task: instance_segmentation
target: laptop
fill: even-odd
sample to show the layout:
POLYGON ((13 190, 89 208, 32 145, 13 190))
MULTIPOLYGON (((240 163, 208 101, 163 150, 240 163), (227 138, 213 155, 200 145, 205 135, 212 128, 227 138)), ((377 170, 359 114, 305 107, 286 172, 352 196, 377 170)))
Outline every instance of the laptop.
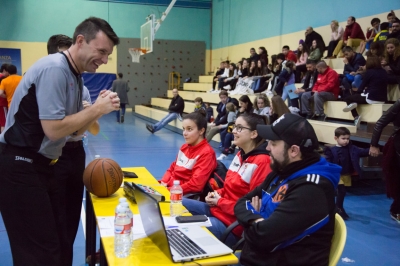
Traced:
POLYGON ((232 250, 212 235, 208 233, 199 226, 189 226, 177 228, 166 229, 160 209, 159 202, 145 192, 137 185, 132 182, 134 193, 139 210, 143 226, 146 234, 152 241, 167 257, 171 258, 173 262, 183 262, 229 254, 233 252, 232 250))

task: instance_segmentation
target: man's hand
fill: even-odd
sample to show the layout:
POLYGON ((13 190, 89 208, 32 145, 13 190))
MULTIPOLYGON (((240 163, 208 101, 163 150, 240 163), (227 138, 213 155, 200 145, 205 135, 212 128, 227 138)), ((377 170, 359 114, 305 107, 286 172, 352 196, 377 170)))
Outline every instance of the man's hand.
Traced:
POLYGON ((377 157, 378 156, 380 152, 379 147, 370 146, 369 156, 370 155, 374 157, 377 157))
POLYGON ((347 58, 343 58, 343 63, 345 64, 349 63, 348 62, 347 58))
POLYGON ((350 72, 351 73, 349 74, 354 76, 358 73, 354 72, 350 72))
POLYGON ((102 114, 107 114, 113 111, 115 111, 119 109, 120 105, 120 100, 116 92, 104 91, 106 92, 101 92, 93 106, 96 106, 102 114))
POLYGON ((261 207, 261 199, 257 196, 256 196, 252 198, 252 200, 251 204, 256 211, 259 212, 261 207))
POLYGON ((300 93, 305 92, 305 90, 301 88, 297 88, 294 92, 295 94, 299 94, 300 93))
POLYGON ((217 206, 218 200, 221 198, 219 194, 215 191, 213 192, 209 192, 205 199, 205 202, 211 207, 217 206))

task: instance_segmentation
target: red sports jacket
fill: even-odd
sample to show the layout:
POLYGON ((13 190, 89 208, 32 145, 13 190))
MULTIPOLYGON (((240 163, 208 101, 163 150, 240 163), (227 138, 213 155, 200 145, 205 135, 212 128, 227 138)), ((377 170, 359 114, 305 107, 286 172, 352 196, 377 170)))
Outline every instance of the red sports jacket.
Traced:
POLYGON ((337 99, 340 89, 340 87, 339 76, 336 71, 332 69, 328 66, 324 73, 320 74, 318 74, 317 80, 314 86, 312 91, 315 92, 332 92, 335 96, 337 99))

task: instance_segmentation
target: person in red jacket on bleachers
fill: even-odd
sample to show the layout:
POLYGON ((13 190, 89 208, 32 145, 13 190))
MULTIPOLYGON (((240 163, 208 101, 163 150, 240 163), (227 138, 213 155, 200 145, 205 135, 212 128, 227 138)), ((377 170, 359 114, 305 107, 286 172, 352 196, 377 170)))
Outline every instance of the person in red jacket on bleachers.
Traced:
POLYGON ((282 47, 282 52, 285 56, 286 61, 289 60, 294 62, 295 64, 297 61, 297 57, 295 53, 291 50, 290 50, 289 46, 286 45, 282 47))
POLYGON ((314 86, 312 91, 303 93, 301 100, 301 113, 309 119, 313 119, 323 121, 325 121, 326 117, 323 106, 325 101, 332 101, 337 99, 340 89, 339 77, 336 71, 327 66, 326 62, 320 61, 316 66, 318 72, 319 72, 317 80, 314 86), (312 97, 314 100, 314 112, 312 112, 310 106, 310 102, 309 102, 312 97))

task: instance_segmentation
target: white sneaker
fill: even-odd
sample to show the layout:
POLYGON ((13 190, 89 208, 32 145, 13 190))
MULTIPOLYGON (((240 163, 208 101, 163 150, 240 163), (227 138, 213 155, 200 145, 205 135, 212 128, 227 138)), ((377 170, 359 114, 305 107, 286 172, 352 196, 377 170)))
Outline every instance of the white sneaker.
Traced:
POLYGON ((229 85, 227 85, 223 87, 224 89, 229 90, 231 89, 231 86, 229 85))
POLYGON ((355 118, 354 122, 354 126, 356 126, 357 130, 360 126, 361 120, 361 115, 359 115, 359 116, 355 118))
POLYGON ((226 155, 221 153, 219 157, 216 159, 220 161, 223 160, 228 156, 226 155))
POLYGON ((211 92, 212 93, 220 93, 220 90, 213 90, 215 91, 211 92))
POLYGON ((212 88, 207 92, 213 92, 214 90, 214 88, 212 88))
POLYGON ((352 103, 350 104, 343 109, 343 112, 348 112, 356 108, 357 107, 357 103, 352 103))

